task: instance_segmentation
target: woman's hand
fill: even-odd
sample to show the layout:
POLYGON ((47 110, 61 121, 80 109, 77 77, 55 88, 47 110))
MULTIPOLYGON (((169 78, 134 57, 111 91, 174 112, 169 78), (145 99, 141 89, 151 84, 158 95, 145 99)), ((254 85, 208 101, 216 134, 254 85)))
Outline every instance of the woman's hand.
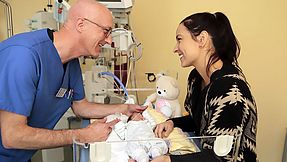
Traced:
POLYGON ((171 162, 170 157, 165 155, 157 157, 150 162, 171 162))
POLYGON ((168 120, 164 122, 157 125, 155 130, 154 132, 156 136, 156 137, 160 138, 164 138, 168 137, 168 136, 172 131, 174 127, 174 124, 172 120, 168 120))

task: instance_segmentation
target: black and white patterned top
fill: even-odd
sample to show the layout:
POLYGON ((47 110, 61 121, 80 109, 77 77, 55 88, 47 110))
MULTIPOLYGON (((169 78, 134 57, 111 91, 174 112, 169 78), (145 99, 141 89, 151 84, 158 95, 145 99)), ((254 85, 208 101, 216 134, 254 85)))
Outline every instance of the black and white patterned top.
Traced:
MULTIPOLYGON (((185 109, 191 114, 187 116, 173 119, 175 127, 179 127, 188 132, 192 131, 195 132, 196 136, 207 136, 232 135, 236 137, 235 139, 240 142, 239 145, 237 162, 255 162, 257 158, 256 151, 256 139, 257 117, 257 110, 255 102, 252 96, 248 85, 244 77, 236 67, 229 63, 225 63, 221 69, 216 71, 211 75, 210 84, 203 89, 201 88, 202 78, 196 70, 197 69, 192 70, 188 79, 188 89, 185 104, 185 109), (240 139, 236 138, 240 136, 240 139)), ((235 153, 233 149, 227 156, 219 158, 214 156, 214 152, 212 150, 215 138, 208 138, 201 141, 201 146, 204 150, 200 153, 181 156, 171 156, 172 161, 221 161, 230 161, 235 153)))

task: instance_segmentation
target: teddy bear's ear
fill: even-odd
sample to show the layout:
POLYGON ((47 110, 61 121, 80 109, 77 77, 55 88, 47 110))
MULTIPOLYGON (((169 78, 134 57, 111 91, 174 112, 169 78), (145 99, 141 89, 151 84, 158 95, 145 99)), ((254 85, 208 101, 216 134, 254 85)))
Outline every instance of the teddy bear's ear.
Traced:
POLYGON ((158 73, 156 76, 157 79, 165 75, 164 73, 158 73))
POLYGON ((173 87, 178 88, 178 82, 174 79, 173 79, 170 81, 173 86, 173 87))

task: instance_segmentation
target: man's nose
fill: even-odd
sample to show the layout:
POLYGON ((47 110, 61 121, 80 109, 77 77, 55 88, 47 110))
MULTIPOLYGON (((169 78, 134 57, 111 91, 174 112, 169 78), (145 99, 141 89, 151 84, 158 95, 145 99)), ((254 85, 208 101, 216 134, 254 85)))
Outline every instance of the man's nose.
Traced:
POLYGON ((105 38, 105 42, 110 45, 112 44, 112 38, 111 33, 109 36, 105 38))

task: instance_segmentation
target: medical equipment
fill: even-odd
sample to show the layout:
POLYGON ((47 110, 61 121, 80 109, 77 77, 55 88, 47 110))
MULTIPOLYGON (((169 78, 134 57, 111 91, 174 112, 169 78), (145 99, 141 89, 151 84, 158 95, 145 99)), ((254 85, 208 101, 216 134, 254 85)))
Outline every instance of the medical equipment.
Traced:
POLYGON ((68 1, 62 0, 55 0, 54 2, 54 6, 53 17, 57 22, 62 24, 67 18, 68 10, 69 10, 71 6, 66 2, 68 1))
MULTIPOLYGON (((158 139, 153 139, 129 140, 112 141, 100 142, 96 142, 91 144, 85 143, 81 143, 74 140, 73 143, 73 147, 74 157, 73 162, 79 162, 80 154, 79 150, 84 149, 90 149, 90 156, 92 160, 93 158, 92 162, 112 162, 114 161, 110 161, 112 155, 111 152, 111 146, 112 148, 114 144, 133 142, 137 142, 142 141, 140 142, 155 140, 159 140, 158 139)), ((212 136, 190 137, 186 137, 191 140, 194 139, 215 139, 213 149, 216 155, 219 157, 227 156, 233 148, 232 156, 230 157, 230 161, 235 162, 237 161, 238 152, 240 141, 240 136, 221 135, 217 136, 212 136)), ((165 140, 167 144, 170 141, 166 140, 165 140)), ((83 162, 88 162, 86 161, 80 161, 83 162)))
MULTIPOLYGON (((133 4, 132 0, 96 0, 100 3, 101 3, 111 10, 113 14, 114 18, 115 25, 116 24, 129 24, 129 15, 131 11, 133 4)), ((118 27, 120 27, 119 25, 118 27)))
MULTIPOLYGON (((120 102, 123 103, 127 98, 121 93, 124 89, 119 87, 119 82, 113 83, 115 82, 114 77, 109 76, 105 76, 99 75, 99 73, 108 72, 114 74, 124 85, 128 89, 133 91, 133 90, 137 88, 136 94, 135 95, 137 96, 137 90, 141 90, 136 87, 135 66, 135 62, 141 58, 142 54, 142 48, 140 43, 138 43, 133 33, 129 24, 129 14, 131 10, 132 6, 132 0, 98 0, 98 2, 103 4, 112 11, 114 18, 114 28, 111 35, 112 37, 112 44, 103 46, 100 54, 98 58, 94 60, 91 70, 86 71, 84 75, 85 92, 89 102, 110 103, 120 102)), ((88 58, 84 58, 85 64, 87 60, 92 61, 88 58)), ((136 98, 136 102, 138 101, 138 97, 136 98)))
POLYGON ((53 17, 53 13, 50 11, 38 11, 37 13, 33 15, 31 19, 26 20, 26 22, 25 22, 27 26, 29 31, 40 30, 38 29, 48 28, 52 30, 58 30, 57 23, 53 17))
POLYGON ((13 23, 12 14, 12 10, 11 6, 8 2, 4 0, 0 0, 0 2, 4 4, 5 6, 6 19, 7 31, 7 37, 11 37, 13 34, 13 23))
POLYGON ((25 20, 25 23, 28 28, 29 31, 32 31, 45 28, 48 28, 52 30, 59 30, 61 24, 66 20, 68 11, 70 7, 70 5, 64 0, 54 0, 54 7, 51 2, 51 0, 48 0, 47 9, 44 9, 44 11, 39 11, 34 15, 33 15, 31 19, 29 19, 25 20))

